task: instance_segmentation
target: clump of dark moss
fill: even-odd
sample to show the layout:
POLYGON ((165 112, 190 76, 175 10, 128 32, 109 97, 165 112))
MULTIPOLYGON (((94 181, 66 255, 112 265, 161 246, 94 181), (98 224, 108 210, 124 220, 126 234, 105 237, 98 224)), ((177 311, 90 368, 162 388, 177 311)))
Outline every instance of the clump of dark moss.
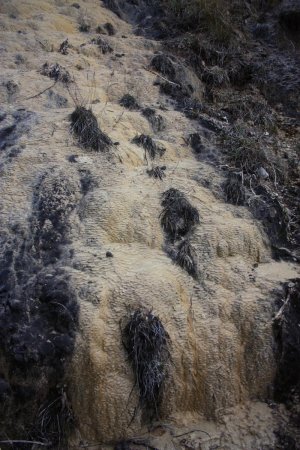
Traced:
POLYGON ((196 278, 197 274, 197 270, 196 255, 194 250, 189 240, 185 239, 180 241, 177 247, 173 253, 173 258, 176 264, 183 268, 188 274, 196 278))
POLYGON ((112 143, 111 139, 100 129, 96 118, 92 111, 82 106, 77 106, 76 108, 70 116, 71 124, 71 129, 78 139, 79 144, 87 149, 89 148, 96 151, 103 151, 108 150, 112 143))
POLYGON ((166 127, 164 119, 161 115, 157 114, 156 113, 154 109, 150 108, 146 108, 144 109, 143 109, 142 113, 147 119, 151 125, 153 130, 157 132, 163 131, 166 127))
POLYGON ((121 98, 120 103, 120 105, 130 110, 139 110, 140 108, 140 107, 138 103, 134 97, 130 94, 126 94, 121 98))
POLYGON ((147 155, 153 160, 158 157, 162 157, 166 150, 163 146, 155 143, 151 137, 147 135, 142 134, 140 135, 135 137, 132 141, 134 143, 139 146, 143 147, 145 150, 145 157, 147 161, 147 155))
POLYGON ((167 374, 170 359, 169 342, 169 336, 159 318, 150 311, 138 309, 131 316, 128 322, 122 331, 122 339, 134 372, 136 386, 139 390, 140 406, 151 418, 158 418, 159 409, 162 399, 164 384, 167 374))
POLYGON ((151 61, 150 66, 155 70, 160 73, 164 76, 168 78, 169 80, 174 81, 176 77, 176 71, 173 63, 170 57, 164 54, 158 54, 153 57, 151 61))
POLYGON ((92 39, 92 43, 97 45, 102 53, 102 54, 106 54, 114 52, 112 48, 106 40, 101 37, 97 37, 96 39, 92 39))
POLYGON ((190 203, 182 192, 174 188, 170 188, 162 194, 162 200, 161 204, 163 209, 160 215, 161 221, 161 225, 164 230, 173 240, 185 235, 192 230, 195 225, 199 224, 200 220, 198 210, 190 204, 190 203))
POLYGON ((246 197, 246 190, 243 181, 243 173, 230 173, 225 181, 222 185, 226 201, 226 202, 231 203, 235 205, 244 205, 246 197))
POLYGON ((151 177, 159 179, 162 181, 166 176, 165 172, 166 168, 166 166, 157 166, 153 167, 151 168, 153 169, 147 170, 147 174, 151 177))
POLYGON ((42 66, 41 70, 41 74, 55 80, 67 84, 73 81, 70 74, 65 68, 58 64, 52 64, 46 63, 42 66))

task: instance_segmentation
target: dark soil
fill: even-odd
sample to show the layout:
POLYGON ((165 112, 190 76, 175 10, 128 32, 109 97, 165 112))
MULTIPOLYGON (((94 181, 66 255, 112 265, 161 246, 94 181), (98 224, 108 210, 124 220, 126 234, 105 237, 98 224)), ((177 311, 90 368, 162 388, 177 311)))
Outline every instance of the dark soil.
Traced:
POLYGON ((36 185, 36 193, 33 199, 33 214, 30 221, 30 228, 27 235, 16 227, 10 230, 10 236, 1 236, 0 273, 0 337, 2 344, 0 356, 5 362, 5 371, 0 374, 0 393, 2 397, 1 412, 4 419, 0 428, 0 437, 4 439, 10 436, 16 439, 36 439, 51 444, 49 448, 64 448, 66 435, 73 420, 71 407, 67 407, 67 395, 64 384, 64 375, 66 364, 74 348, 79 309, 76 297, 69 281, 69 277, 59 263, 62 247, 70 243, 68 236, 68 217, 76 206, 74 190, 65 177, 54 177, 46 172, 36 185))

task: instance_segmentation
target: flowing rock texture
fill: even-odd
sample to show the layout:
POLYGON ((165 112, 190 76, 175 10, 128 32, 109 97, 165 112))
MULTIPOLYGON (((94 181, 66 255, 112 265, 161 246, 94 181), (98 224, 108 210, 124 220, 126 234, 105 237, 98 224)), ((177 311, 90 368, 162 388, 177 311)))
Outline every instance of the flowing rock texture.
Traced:
MULTIPOLYGON (((300 317, 295 280, 299 274, 296 255, 270 238, 269 230, 246 205, 226 203, 222 188, 225 178, 220 152, 218 136, 228 125, 225 109, 217 116, 204 111, 201 117, 194 117, 178 104, 178 88, 183 97, 205 105, 209 80, 216 80, 216 69, 204 68, 205 76, 199 77, 189 65, 161 44, 148 30, 151 17, 143 21, 132 12, 137 2, 116 2, 56 0, 0 0, 1 61, 0 156, 0 297, 0 358, 1 440, 4 448, 52 448, 139 449, 297 449, 297 401, 288 399, 293 408, 286 409, 287 397, 276 397, 278 379, 293 360, 283 357, 291 347, 279 345, 290 329, 282 325, 289 303, 295 319, 290 328, 297 335, 297 321, 300 317), (159 318, 169 338, 170 359, 165 363, 162 395, 157 416, 153 418, 140 402, 134 370, 122 341, 122 331, 135 310, 147 310, 159 318), (176 188, 184 197, 184 206, 174 212, 175 199, 168 206, 172 221, 178 221, 175 236, 162 227, 162 194, 176 188), (91 111, 79 127, 73 125, 70 116, 76 108, 91 111), (190 208, 196 208, 200 217, 182 232, 190 208), (290 259, 273 260, 275 243, 290 259), (139 146, 135 137, 150 136, 152 140, 143 141, 139 146), (105 138, 105 149, 92 143, 105 138), (84 142, 76 133, 77 128, 84 131, 84 142), (279 333, 274 332, 274 318, 277 313, 277 326, 279 333)), ((265 87, 266 97, 275 90, 280 62, 270 77, 270 56, 266 56, 265 87)), ((287 10, 278 14, 290 33, 297 50, 298 36, 287 10)), ((262 161, 261 184, 265 187, 274 174, 262 161)), ((269 204, 265 207, 272 213, 270 223, 277 223, 276 208, 269 204)), ((293 114, 282 116, 294 124, 297 101, 294 97, 293 114)), ((258 103, 262 98, 254 85, 251 92, 258 103)), ((297 392, 297 380, 288 381, 297 392)), ((254 203, 260 197, 256 192, 250 200, 254 203)), ((271 131, 264 131, 267 140, 271 131)))

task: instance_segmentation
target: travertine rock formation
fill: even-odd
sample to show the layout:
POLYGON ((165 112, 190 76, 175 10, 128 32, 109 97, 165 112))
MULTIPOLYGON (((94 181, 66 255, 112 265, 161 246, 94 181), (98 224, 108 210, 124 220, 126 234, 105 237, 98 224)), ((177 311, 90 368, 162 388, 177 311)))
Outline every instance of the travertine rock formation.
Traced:
MULTIPOLYGON (((145 433, 146 424, 138 407, 138 395, 131 366, 121 340, 120 326, 133 310, 144 306, 159 317, 170 337, 171 357, 161 410, 161 420, 148 437, 153 448, 234 449, 273 449, 277 438, 275 433, 286 419, 284 408, 271 409, 270 402, 276 371, 276 346, 273 334, 274 294, 280 283, 297 276, 297 267, 294 263, 272 261, 268 237, 246 208, 225 203, 221 193, 222 174, 213 165, 196 157, 188 144, 188 135, 199 132, 211 154, 216 152, 213 132, 175 110, 172 101, 155 85, 156 75, 149 67, 152 57, 160 48, 158 42, 134 35, 132 27, 95 0, 81 1, 79 10, 71 0, 11 0, 1 2, 1 83, 0 87, 1 109, 0 135, 2 140, 0 157, 1 277, 3 302, 1 307, 2 333, 1 368, 4 424, 0 438, 22 439, 36 417, 58 386, 67 395, 75 416, 75 426, 68 436, 76 449, 81 442, 110 444, 145 433), (173 262, 167 250, 168 242, 160 225, 161 194, 170 188, 178 188, 199 211, 200 223, 194 227, 189 240, 195 251, 198 275, 194 278, 173 262), (81 148, 70 130, 69 116, 78 104, 92 109, 100 127, 114 143, 105 153, 81 148), (149 177, 147 171, 152 165, 143 148, 134 144, 131 139, 140 134, 149 135, 167 150, 155 163, 166 166, 164 180, 149 177), (126 93, 132 94, 142 108, 151 107, 164 118, 165 129, 155 133, 146 117, 138 110, 129 110, 118 103, 126 93), (104 53, 91 40, 97 36, 95 28, 108 22, 113 24, 117 34, 104 36, 114 52, 104 53), (39 70, 46 62, 63 66, 74 81, 67 83, 44 77, 39 70), (86 15, 91 27, 89 34, 78 30, 86 15), (59 53, 60 44, 68 37, 68 54, 59 53)), ((198 98, 202 98, 204 86, 187 71, 198 98)))

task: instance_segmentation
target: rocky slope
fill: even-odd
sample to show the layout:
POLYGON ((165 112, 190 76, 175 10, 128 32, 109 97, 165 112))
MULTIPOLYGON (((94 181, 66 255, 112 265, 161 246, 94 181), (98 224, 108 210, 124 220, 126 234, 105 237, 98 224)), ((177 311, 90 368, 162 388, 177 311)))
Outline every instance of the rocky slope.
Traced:
MULTIPOLYGON (((207 96, 208 81, 198 75, 182 55, 175 52, 176 42, 156 40, 150 26, 152 18, 143 23, 125 2, 12 0, 1 2, 1 114, 0 119, 1 209, 0 291, 1 351, 0 388, 3 448, 68 448, 249 449, 297 448, 296 437, 297 401, 278 395, 276 386, 283 376, 282 362, 290 350, 285 341, 297 342, 298 286, 295 281, 286 288, 283 284, 298 277, 295 226, 292 230, 293 244, 274 238, 265 222, 257 220, 247 205, 227 203, 222 187, 230 164, 220 153, 220 134, 230 123, 221 97, 237 95, 238 104, 247 89, 220 85, 214 95, 220 99, 209 104, 207 96), (169 337, 170 360, 167 364, 158 415, 154 418, 139 400, 139 391, 132 365, 122 341, 122 330, 133 312, 140 309, 150 311, 159 318, 169 337), (162 193, 174 188, 184 194, 185 214, 174 210, 175 199, 170 202, 171 223, 177 223, 175 236, 162 227, 162 193), (91 109, 104 135, 91 128, 85 140, 71 126, 70 114, 77 108, 91 109), (199 213, 199 220, 182 232, 183 223, 193 206, 199 213), (183 96, 206 106, 201 113, 181 98, 184 88, 189 92, 183 96), (274 247, 284 249, 289 260, 273 260, 274 247), (93 141, 109 137, 104 151, 92 149, 93 141), (133 138, 141 135, 153 137, 147 148, 133 138), (285 299, 287 307, 279 311, 277 319, 279 334, 274 332, 274 318, 285 299), (156 167, 162 168, 157 179, 147 172, 156 167), (186 244, 183 264, 178 256, 182 244, 186 244), (125 94, 133 95, 136 105, 122 99, 125 94), (105 6, 114 7, 117 2, 119 16, 105 6)), ((298 132, 295 102, 292 114, 267 106, 276 117, 279 141, 292 156, 298 132)), ((277 234, 278 208, 266 203, 269 212, 277 234)), ((274 138, 271 131, 263 130, 266 148, 274 149, 274 138)), ((260 188, 268 190, 275 183, 270 174, 259 182, 260 188)), ((254 101, 259 103, 262 97, 257 86, 251 86, 254 101)), ((297 392, 297 376, 288 384, 297 392)), ((252 198, 245 196, 254 202, 262 198, 257 191, 252 198)), ((90 117, 85 127, 96 125, 90 117)))

